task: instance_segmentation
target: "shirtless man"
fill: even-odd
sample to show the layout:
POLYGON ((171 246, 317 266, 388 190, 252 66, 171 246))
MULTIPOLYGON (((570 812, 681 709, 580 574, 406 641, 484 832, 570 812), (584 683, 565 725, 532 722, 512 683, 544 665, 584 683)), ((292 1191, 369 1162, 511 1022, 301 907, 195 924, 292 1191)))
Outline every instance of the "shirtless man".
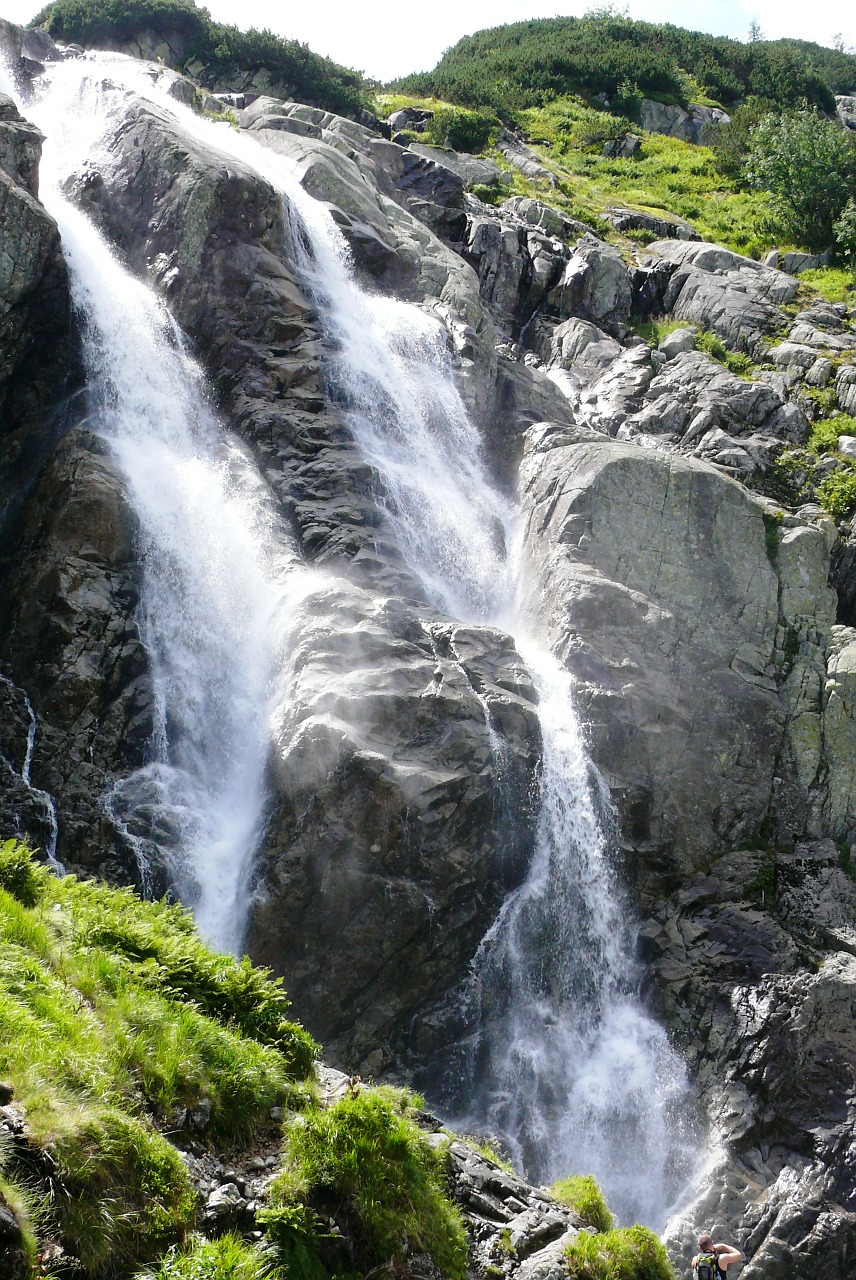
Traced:
POLYGON ((721 1243, 715 1243, 709 1234, 701 1234, 698 1239, 699 1253, 692 1259, 692 1270, 697 1280, 721 1280, 731 1263, 742 1259, 742 1253, 732 1246, 721 1243), (705 1260, 715 1254, 716 1275, 710 1274, 711 1268, 705 1260))

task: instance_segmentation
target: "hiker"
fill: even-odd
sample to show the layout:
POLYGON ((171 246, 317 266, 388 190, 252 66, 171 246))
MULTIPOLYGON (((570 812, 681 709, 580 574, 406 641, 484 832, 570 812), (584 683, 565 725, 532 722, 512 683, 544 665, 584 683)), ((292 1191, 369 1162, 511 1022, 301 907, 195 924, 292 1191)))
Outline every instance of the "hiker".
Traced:
POLYGON ((699 1253, 692 1259, 693 1280, 723 1280, 726 1271, 730 1264, 742 1259, 742 1253, 734 1247, 721 1243, 715 1243, 709 1234, 701 1234, 698 1239, 699 1253))

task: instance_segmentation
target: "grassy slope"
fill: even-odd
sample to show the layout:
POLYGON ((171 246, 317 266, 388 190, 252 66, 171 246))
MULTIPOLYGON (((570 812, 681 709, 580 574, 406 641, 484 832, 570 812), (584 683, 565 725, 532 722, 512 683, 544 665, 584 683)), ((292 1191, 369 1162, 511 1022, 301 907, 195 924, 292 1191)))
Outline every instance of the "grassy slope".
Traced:
MULTIPOLYGON (((601 156, 601 144, 586 141, 595 134, 639 128, 601 111, 596 113, 579 98, 565 97, 540 108, 530 108, 519 113, 519 121, 532 149, 559 180, 558 189, 526 179, 512 170, 512 191, 541 199, 585 221, 595 220, 610 205, 627 205, 660 215, 675 214, 690 221, 703 237, 743 253, 758 256, 769 248, 773 237, 762 229, 769 207, 765 193, 740 191, 717 170, 711 150, 660 135, 644 133, 641 151, 632 159, 612 159, 601 156)), ((435 111, 450 106, 438 99, 386 93, 375 100, 374 109, 383 116, 408 105, 422 106, 435 111)), ((485 153, 493 156, 502 167, 509 167, 500 154, 488 147, 485 153)))
MULTIPOLYGON (((184 910, 161 903, 141 903, 133 894, 67 878, 58 880, 33 863, 20 845, 0 844, 0 1078, 13 1086, 15 1104, 25 1112, 32 1161, 50 1186, 49 1223, 92 1276, 119 1272, 133 1261, 156 1255, 170 1240, 181 1238, 195 1219, 196 1199, 183 1160, 162 1132, 172 1128, 174 1112, 208 1099, 211 1107, 210 1137, 229 1142, 246 1139, 288 1093, 291 1080, 310 1072, 316 1047, 304 1031, 286 1018, 287 1001, 281 987, 260 970, 205 949, 184 910)), ((7 1160, 6 1177, 14 1184, 14 1164, 7 1160)))

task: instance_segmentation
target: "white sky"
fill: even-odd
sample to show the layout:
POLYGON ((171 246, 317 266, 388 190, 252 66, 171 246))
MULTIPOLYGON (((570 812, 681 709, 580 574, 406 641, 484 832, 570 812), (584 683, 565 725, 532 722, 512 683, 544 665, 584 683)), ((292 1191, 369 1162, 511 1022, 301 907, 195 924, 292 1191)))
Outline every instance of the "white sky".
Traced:
MULTIPOLYGON (((412 6, 413 19, 408 19, 408 5, 400 0, 372 0, 362 4, 354 0, 320 0, 300 5, 284 4, 275 0, 243 0, 238 8, 232 0, 204 0, 214 18, 246 28, 267 27, 281 35, 302 41, 315 51, 381 80, 433 67, 445 50, 462 36, 484 28, 522 19, 581 13, 594 6, 593 0, 567 0, 560 8, 551 0, 432 0, 426 5, 412 6)), ((695 7, 682 0, 628 0, 631 16, 744 39, 751 20, 756 17, 768 39, 789 36, 830 44, 835 33, 841 33, 848 44, 856 46, 856 7, 851 0, 814 0, 809 6, 802 0, 705 0, 695 7)), ((24 24, 42 7, 43 0, 0 0, 0 16, 24 24)))

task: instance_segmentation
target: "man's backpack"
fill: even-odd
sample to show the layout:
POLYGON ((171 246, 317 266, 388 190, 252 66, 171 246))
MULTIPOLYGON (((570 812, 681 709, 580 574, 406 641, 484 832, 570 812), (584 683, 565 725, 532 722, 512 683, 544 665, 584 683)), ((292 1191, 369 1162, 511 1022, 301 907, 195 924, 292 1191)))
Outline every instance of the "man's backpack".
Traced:
POLYGON ((722 1273, 718 1265, 717 1255, 714 1253, 705 1253, 697 1255, 695 1271, 696 1280, 721 1280, 722 1273))

